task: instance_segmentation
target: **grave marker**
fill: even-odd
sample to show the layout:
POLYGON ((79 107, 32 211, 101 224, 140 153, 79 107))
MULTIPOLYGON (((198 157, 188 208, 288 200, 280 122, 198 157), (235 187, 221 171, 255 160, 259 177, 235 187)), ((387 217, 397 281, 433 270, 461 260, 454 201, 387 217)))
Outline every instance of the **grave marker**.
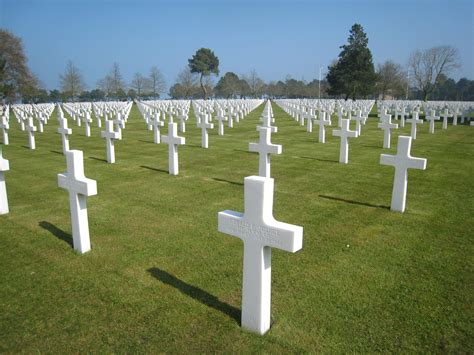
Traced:
POLYGON ((395 124, 391 122, 391 115, 385 115, 383 118, 382 122, 378 124, 378 128, 380 128, 385 131, 384 132, 384 137, 383 148, 385 148, 389 149, 391 145, 391 129, 395 129, 398 128, 398 124, 395 124))
POLYGON ((68 121, 64 118, 60 118, 59 120, 60 126, 57 130, 58 133, 61 134, 62 140, 63 154, 65 154, 67 150, 68 152, 69 150, 69 144, 68 135, 72 135, 72 129, 68 128, 68 121))
POLYGON ((270 329, 271 303, 271 248, 276 248, 294 253, 302 248, 303 234, 302 227, 281 222, 274 219, 273 214, 274 179, 255 176, 244 178, 244 214, 228 210, 218 213, 218 231, 241 239, 244 244, 242 299, 242 310, 241 319, 242 327, 262 335, 270 329))
POLYGON ((380 164, 385 165, 390 165, 395 167, 395 172, 392 195, 391 206, 391 210, 395 211, 404 212, 406 204, 407 180, 407 170, 410 168, 425 170, 427 161, 426 159, 413 157, 410 154, 412 137, 404 136, 399 136, 398 138, 397 155, 391 155, 381 154, 380 159, 380 164))
POLYGON ((97 186, 96 181, 85 177, 84 172, 83 152, 78 150, 70 150, 65 153, 67 160, 67 173, 58 174, 58 187, 68 190, 69 194, 70 204, 71 220, 74 249, 82 254, 88 252, 91 248, 89 232, 89 228, 87 210, 87 197, 97 195, 97 186))
POLYGON ((163 142, 169 145, 169 175, 178 175, 179 171, 178 158, 178 146, 185 144, 185 138, 177 136, 177 124, 169 121, 168 126, 168 136, 162 136, 163 142))
POLYGON ((101 133, 101 137, 106 139, 107 158, 107 162, 111 164, 115 163, 115 155, 114 140, 119 139, 120 139, 120 135, 119 133, 114 131, 114 122, 109 120, 105 120, 106 127, 106 131, 102 131, 101 133))
POLYGON ((282 146, 271 143, 271 128, 267 127, 257 127, 260 133, 259 138, 259 143, 249 143, 249 151, 259 153, 259 176, 266 177, 270 178, 270 154, 282 154, 282 146))
POLYGON ((208 134, 207 129, 213 129, 214 127, 215 126, 211 123, 209 123, 208 119, 210 115, 206 114, 204 114, 202 119, 201 122, 202 123, 198 123, 198 127, 201 128, 202 132, 202 148, 208 148, 208 134))
POLYGON ((348 153, 349 151, 348 138, 354 137, 354 138, 358 137, 358 133, 355 131, 351 131, 349 127, 350 119, 341 119, 341 130, 332 130, 332 135, 340 137, 340 153, 339 162, 346 164, 348 163, 348 153))
POLYGON ((9 210, 7 194, 5 178, 4 173, 5 172, 10 170, 9 164, 9 160, 4 159, 2 153, 2 145, 0 145, 0 215, 7 214, 9 213, 9 210))

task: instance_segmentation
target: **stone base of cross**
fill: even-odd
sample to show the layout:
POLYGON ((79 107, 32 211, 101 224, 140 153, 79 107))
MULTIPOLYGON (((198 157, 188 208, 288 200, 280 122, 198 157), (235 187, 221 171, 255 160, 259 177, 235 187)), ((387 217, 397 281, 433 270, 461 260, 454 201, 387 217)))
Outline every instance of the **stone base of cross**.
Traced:
POLYGON ((427 160, 423 158, 418 158, 410 156, 412 137, 400 136, 398 138, 397 155, 390 155, 382 154, 380 157, 380 164, 385 165, 390 165, 395 167, 395 172, 392 195, 391 206, 391 210, 400 212, 404 212, 406 204, 407 183, 408 169, 411 168, 425 170, 426 168, 427 160))
POLYGON ((90 251, 91 247, 90 241, 87 208, 87 197, 97 195, 97 186, 96 181, 85 177, 84 172, 83 152, 78 150, 71 150, 66 152, 67 166, 67 172, 62 174, 58 174, 58 187, 68 190, 69 194, 70 204, 71 220, 74 249, 82 254, 90 251))
POLYGON ((239 238, 244 242, 242 301, 242 308, 241 323, 243 328, 262 335, 270 329, 271 301, 271 248, 276 248, 294 253, 302 248, 303 234, 303 227, 276 221, 273 216, 273 205, 274 179, 253 176, 244 178, 244 213, 225 211, 218 213, 218 231, 239 238))

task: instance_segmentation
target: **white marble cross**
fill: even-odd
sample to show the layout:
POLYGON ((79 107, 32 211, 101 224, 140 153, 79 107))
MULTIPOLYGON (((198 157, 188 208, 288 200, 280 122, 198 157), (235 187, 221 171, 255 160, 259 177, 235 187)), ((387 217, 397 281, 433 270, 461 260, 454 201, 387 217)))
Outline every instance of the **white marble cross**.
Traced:
POLYGON ((59 119, 60 126, 57 130, 58 133, 61 134, 62 140, 63 153, 65 154, 69 149, 69 140, 68 135, 72 135, 72 129, 68 128, 68 123, 67 119, 63 117, 59 119))
POLYGON ((70 150, 65 153, 67 160, 67 172, 62 174, 58 174, 58 187, 68 190, 69 194, 72 230, 74 249, 82 254, 87 252, 91 249, 87 209, 87 197, 97 195, 97 181, 85 178, 84 171, 83 152, 78 150, 70 150))
POLYGON ((391 120, 391 115, 384 115, 381 123, 378 123, 378 128, 380 128, 384 131, 384 135, 383 148, 385 148, 389 149, 391 146, 391 129, 396 129, 398 128, 398 124, 392 123, 391 120))
POLYGON ((34 118, 30 117, 28 119, 28 124, 26 128, 26 129, 28 132, 29 144, 29 148, 33 150, 36 148, 35 143, 35 139, 34 132, 38 131, 37 130, 33 123, 33 119, 34 118))
POLYGON ((186 131, 186 121, 188 118, 187 114, 186 114, 184 109, 182 108, 181 107, 179 115, 176 117, 178 118, 180 123, 179 127, 179 131, 183 133, 187 132, 186 131))
POLYGON ((324 111, 319 111, 318 119, 313 122, 319 126, 319 142, 321 143, 325 143, 325 125, 329 125, 331 124, 330 120, 326 120, 326 112, 324 111))
POLYGON ((154 142, 155 144, 159 144, 161 142, 160 127, 164 126, 164 122, 159 120, 160 116, 160 111, 157 111, 154 115, 153 119, 152 124, 154 135, 154 142))
POLYGON ((227 118, 228 116, 228 126, 229 128, 233 128, 233 119, 234 115, 233 111, 233 107, 230 107, 228 111, 227 118))
POLYGON ((114 140, 120 139, 120 133, 114 131, 114 122, 109 120, 105 120, 106 130, 101 132, 101 137, 106 139, 107 158, 107 162, 113 164, 111 163, 115 163, 115 153, 114 140))
POLYGON ((399 136, 398 138, 397 155, 391 155, 381 154, 380 159, 380 164, 385 165, 390 165, 395 167, 395 172, 392 195, 391 206, 391 210, 395 211, 404 212, 406 203, 407 181, 407 170, 410 168, 425 170, 426 168, 427 160, 423 158, 418 158, 410 156, 412 137, 406 136, 399 136))
POLYGON ((91 132, 90 125, 92 121, 89 111, 85 113, 84 121, 86 129, 86 131, 85 133, 86 137, 90 137, 91 136, 91 132))
POLYGON ((310 107, 307 116, 307 131, 308 133, 312 133, 313 126, 314 114, 314 108, 310 107))
POLYGON ((169 175, 178 175, 179 171, 178 158, 178 146, 185 144, 185 138, 177 136, 177 124, 169 121, 168 126, 168 136, 162 136, 163 142, 169 145, 169 175))
POLYGON ((118 112, 117 111, 115 120, 113 122, 115 123, 116 127, 116 131, 118 134, 118 140, 122 140, 122 129, 126 128, 125 127, 125 123, 122 119, 121 113, 118 112))
POLYGON ((6 185, 4 173, 5 172, 10 170, 9 164, 9 160, 4 159, 2 153, 2 145, 0 145, 0 215, 7 214, 9 213, 9 209, 7 195, 6 185))
POLYGON ((361 134, 361 124, 365 119, 366 118, 362 115, 362 111, 360 110, 359 109, 356 115, 351 118, 356 121, 356 126, 355 130, 358 134, 359 137, 361 134))
POLYGON ((219 108, 221 109, 218 109, 217 117, 216 118, 218 122, 218 135, 222 136, 223 134, 224 136, 224 121, 227 121, 227 118, 224 113, 223 109, 219 108))
POLYGON ((262 122, 262 124, 261 126, 257 126, 257 131, 259 128, 260 127, 266 127, 270 128, 272 133, 276 133, 278 130, 279 129, 275 126, 271 126, 272 117, 270 112, 266 111, 268 112, 263 112, 263 114, 261 118, 262 122))
POLYGON ((342 123, 343 116, 344 116, 343 110, 340 106, 339 109, 337 113, 338 117, 338 127, 341 127, 342 123))
POLYGON ((198 126, 202 131, 202 148, 208 148, 208 134, 207 129, 213 129, 214 127, 215 126, 211 123, 209 123, 209 114, 204 114, 202 119, 198 126))
MULTIPOLYGON (((443 113, 442 129, 447 129, 448 123, 448 119, 449 117, 453 117, 453 115, 450 115, 447 108, 446 107, 443 113)), ((457 121, 456 124, 454 123, 454 119, 453 121, 453 125, 458 125, 457 124, 457 121)))
POLYGON ((95 115, 97 123, 98 128, 102 128, 102 120, 100 114, 100 112, 95 112, 95 115))
POLYGON ((218 231, 241 239, 244 243, 243 272, 241 324, 244 328, 262 335, 270 329, 271 303, 271 247, 294 253, 302 248, 303 234, 303 227, 280 222, 274 219, 273 212, 274 179, 254 176, 244 178, 244 214, 228 210, 218 213, 218 231))
POLYGON ((355 131, 351 131, 349 127, 350 119, 341 119, 341 130, 332 130, 332 135, 340 137, 340 153, 339 162, 346 164, 348 163, 348 153, 349 151, 348 138, 354 137, 358 137, 358 133, 355 131))
POLYGON ((406 117, 409 117, 409 115, 406 111, 406 108, 404 107, 402 107, 402 110, 400 114, 400 126, 402 129, 405 125, 405 121, 406 117))
POLYGON ((415 140, 416 140, 417 134, 417 124, 423 124, 424 121, 420 119, 419 118, 419 113, 416 111, 415 110, 412 114, 412 118, 406 120, 407 123, 411 123, 411 137, 415 140))
POLYGON ((9 123, 6 117, 7 116, 1 116, 0 125, 0 129, 2 129, 3 133, 3 144, 5 145, 9 145, 9 138, 8 133, 9 127, 9 123))
POLYGON ((424 118, 428 121, 429 121, 429 133, 434 134, 435 124, 435 120, 439 120, 440 118, 440 117, 435 115, 436 110, 431 110, 430 115, 428 115, 424 118))
POLYGON ((39 130, 39 133, 43 133, 44 131, 44 127, 43 122, 44 124, 42 113, 40 112, 37 113, 37 118, 39 130))
POLYGON ((249 151, 259 153, 259 176, 270 178, 270 154, 282 154, 282 146, 271 143, 271 128, 267 127, 259 127, 257 128, 260 133, 259 138, 259 143, 249 143, 249 151))

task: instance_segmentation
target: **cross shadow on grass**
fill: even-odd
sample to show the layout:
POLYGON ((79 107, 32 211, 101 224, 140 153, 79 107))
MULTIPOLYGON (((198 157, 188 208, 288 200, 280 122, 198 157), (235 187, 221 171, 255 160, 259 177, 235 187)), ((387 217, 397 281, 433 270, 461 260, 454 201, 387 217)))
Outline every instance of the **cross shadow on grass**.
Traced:
POLYGON ((142 140, 138 140, 136 141, 147 143, 156 144, 152 141, 142 140))
POLYGON ((147 166, 142 165, 139 167, 150 170, 164 173, 168 174, 170 173, 166 170, 155 168, 147 166))
POLYGON ((233 149, 234 151, 247 153, 250 154, 254 154, 254 152, 247 151, 245 150, 237 149, 233 149))
POLYGON ((338 161, 337 160, 333 160, 317 158, 303 156, 299 156, 298 158, 303 159, 314 160, 324 162, 338 163, 338 161))
POLYGON ((61 240, 62 240, 68 244, 72 247, 73 247, 73 242, 72 235, 58 228, 54 225, 46 221, 42 221, 38 223, 40 227, 48 231, 56 237, 61 240))
POLYGON ((376 208, 389 209, 390 209, 390 206, 381 205, 377 205, 368 203, 351 200, 341 198, 332 196, 320 195, 318 196, 321 197, 321 198, 331 200, 343 202, 347 203, 352 204, 370 207, 376 208))
POLYGON ((223 182, 235 185, 241 186, 245 185, 243 183, 227 180, 226 179, 216 178, 212 177, 214 178, 211 178, 212 180, 220 182, 223 182))
POLYGON ((107 160, 105 159, 103 159, 95 157, 87 157, 90 159, 103 162, 107 163, 107 160))
POLYGON ((61 155, 63 155, 63 152, 58 151, 54 150, 51 150, 50 152, 61 155))
POLYGON ((240 324, 241 311, 235 307, 232 306, 227 303, 221 301, 215 296, 199 288, 189 284, 179 279, 165 271, 155 267, 154 267, 147 270, 151 275, 160 281, 175 288, 184 294, 200 302, 205 305, 221 312, 234 319, 238 323, 240 324))

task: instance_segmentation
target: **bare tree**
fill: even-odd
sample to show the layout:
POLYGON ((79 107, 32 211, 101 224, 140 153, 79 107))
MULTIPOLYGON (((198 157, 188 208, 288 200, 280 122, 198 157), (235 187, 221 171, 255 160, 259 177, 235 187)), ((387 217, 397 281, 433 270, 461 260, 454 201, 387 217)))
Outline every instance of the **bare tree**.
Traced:
POLYGON ((106 75, 106 76, 98 81, 97 85, 104 93, 105 91, 106 96, 109 97, 113 95, 113 89, 112 78, 110 75, 106 75))
POLYGON ((406 83, 406 73, 400 65, 389 60, 382 64, 378 64, 377 69, 378 80, 376 85, 378 92, 382 95, 382 99, 385 99, 386 94, 390 93, 393 96, 398 96, 402 94, 406 83))
POLYGON ((451 46, 438 46, 422 51, 417 50, 411 54, 409 61, 409 66, 411 70, 411 76, 415 86, 417 88, 422 92, 424 101, 426 101, 437 85, 441 74, 446 74, 460 66, 460 61, 458 51, 457 49, 451 46))
POLYGON ((164 78, 162 74, 159 69, 155 66, 153 66, 150 71, 149 80, 149 85, 151 94, 156 98, 159 97, 160 93, 161 93, 165 92, 166 88, 166 83, 164 78))
POLYGON ((249 74, 250 75, 244 75, 243 77, 246 82, 247 82, 250 89, 250 94, 252 97, 256 97, 261 95, 265 87, 265 84, 262 79, 259 78, 254 68, 249 74))
POLYGON ((111 79, 112 90, 113 94, 118 95, 119 91, 123 91, 125 85, 123 79, 119 66, 116 62, 114 62, 112 68, 112 69, 109 75, 111 79))
POLYGON ((190 97, 194 95, 199 88, 198 86, 199 78, 197 74, 191 72, 190 68, 186 67, 179 73, 176 82, 181 85, 180 86, 183 93, 183 97, 190 97))
POLYGON ((60 80, 60 87, 62 92, 68 97, 70 97, 74 101, 85 88, 85 85, 81 74, 79 70, 73 63, 70 59, 66 65, 64 74, 59 74, 60 80))
POLYGON ((136 91, 138 97, 139 97, 148 89, 150 85, 149 80, 142 75, 142 74, 137 72, 136 74, 135 72, 133 79, 131 83, 131 87, 136 91))
POLYGON ((119 65, 115 62, 114 62, 111 69, 110 73, 105 76, 105 77, 98 81, 98 85, 100 89, 106 93, 108 97, 114 96, 116 99, 120 97, 125 95, 124 88, 125 86, 119 65))

